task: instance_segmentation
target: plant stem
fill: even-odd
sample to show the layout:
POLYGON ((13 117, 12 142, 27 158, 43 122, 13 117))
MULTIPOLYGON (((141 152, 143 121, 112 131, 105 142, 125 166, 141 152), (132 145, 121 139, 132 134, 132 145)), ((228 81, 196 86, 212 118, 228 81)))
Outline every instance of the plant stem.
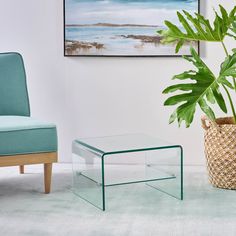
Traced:
MULTIPOLYGON (((227 57, 229 56, 228 50, 227 49, 223 41, 221 43, 223 47, 227 57)), ((235 93, 236 91, 236 81, 234 77, 233 78, 234 87, 235 93)))
POLYGON ((234 123, 236 123, 236 114, 233 104, 232 99, 229 92, 225 86, 225 85, 222 84, 222 85, 224 89, 227 94, 229 100, 233 115, 234 119, 234 123))
POLYGON ((235 92, 236 92, 236 81, 234 77, 233 76, 233 80, 235 92))
POLYGON ((221 43, 228 58, 229 54, 225 45, 223 41, 221 43))
MULTIPOLYGON (((223 84, 223 87, 227 94, 228 98, 230 102, 230 104, 232 111, 234 119, 234 123, 236 123, 236 115, 234 107, 231 96, 230 95, 230 94, 225 86, 223 84)), ((223 41, 221 42, 227 57, 229 56, 228 50, 227 49, 223 41)), ((233 78, 234 87, 235 93, 236 91, 236 82, 235 78, 233 78)))

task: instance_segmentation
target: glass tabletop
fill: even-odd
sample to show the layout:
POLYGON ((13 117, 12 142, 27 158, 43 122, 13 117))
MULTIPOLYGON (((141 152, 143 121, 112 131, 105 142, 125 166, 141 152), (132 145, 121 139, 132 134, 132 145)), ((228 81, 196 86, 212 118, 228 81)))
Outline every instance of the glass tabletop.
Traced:
POLYGON ((155 149, 168 148, 180 146, 176 144, 172 144, 166 141, 144 134, 126 134, 124 135, 108 136, 104 137, 88 138, 80 138, 75 140, 75 142, 79 143, 79 144, 96 152, 98 152, 102 154, 112 154, 125 152, 129 152, 149 150, 155 149))

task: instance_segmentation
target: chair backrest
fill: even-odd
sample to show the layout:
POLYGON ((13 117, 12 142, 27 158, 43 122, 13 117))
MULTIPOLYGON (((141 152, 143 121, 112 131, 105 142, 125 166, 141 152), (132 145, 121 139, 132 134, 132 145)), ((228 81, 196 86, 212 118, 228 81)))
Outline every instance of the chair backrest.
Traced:
POLYGON ((30 116, 30 110, 28 94, 26 81, 26 77, 24 65, 23 60, 21 55, 17 53, 0 53, 0 115, 7 115, 26 116, 30 116))

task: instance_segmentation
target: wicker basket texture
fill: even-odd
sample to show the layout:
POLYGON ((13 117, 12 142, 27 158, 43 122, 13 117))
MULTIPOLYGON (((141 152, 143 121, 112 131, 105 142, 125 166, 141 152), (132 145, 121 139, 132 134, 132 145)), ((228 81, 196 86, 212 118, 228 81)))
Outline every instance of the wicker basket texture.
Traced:
POLYGON ((232 117, 218 118, 215 122, 209 121, 206 117, 202 117, 202 126, 205 130, 204 139, 205 150, 205 154, 207 162, 207 167, 210 181, 212 185, 219 188, 230 189, 236 189, 236 126, 232 117))

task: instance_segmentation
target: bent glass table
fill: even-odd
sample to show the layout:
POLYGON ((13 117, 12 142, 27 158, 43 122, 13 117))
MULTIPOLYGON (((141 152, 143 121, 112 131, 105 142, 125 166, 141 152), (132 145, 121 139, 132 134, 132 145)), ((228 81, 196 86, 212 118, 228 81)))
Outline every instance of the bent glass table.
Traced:
POLYGON ((107 203, 106 198, 106 188, 113 187, 120 185, 126 185, 131 184, 144 183, 148 186, 167 194, 178 199, 183 200, 183 148, 179 145, 175 144, 171 144, 165 141, 143 134, 130 134, 128 135, 123 135, 92 138, 83 138, 74 140, 72 144, 73 178, 73 192, 80 197, 90 203, 104 211, 105 211, 107 203))

